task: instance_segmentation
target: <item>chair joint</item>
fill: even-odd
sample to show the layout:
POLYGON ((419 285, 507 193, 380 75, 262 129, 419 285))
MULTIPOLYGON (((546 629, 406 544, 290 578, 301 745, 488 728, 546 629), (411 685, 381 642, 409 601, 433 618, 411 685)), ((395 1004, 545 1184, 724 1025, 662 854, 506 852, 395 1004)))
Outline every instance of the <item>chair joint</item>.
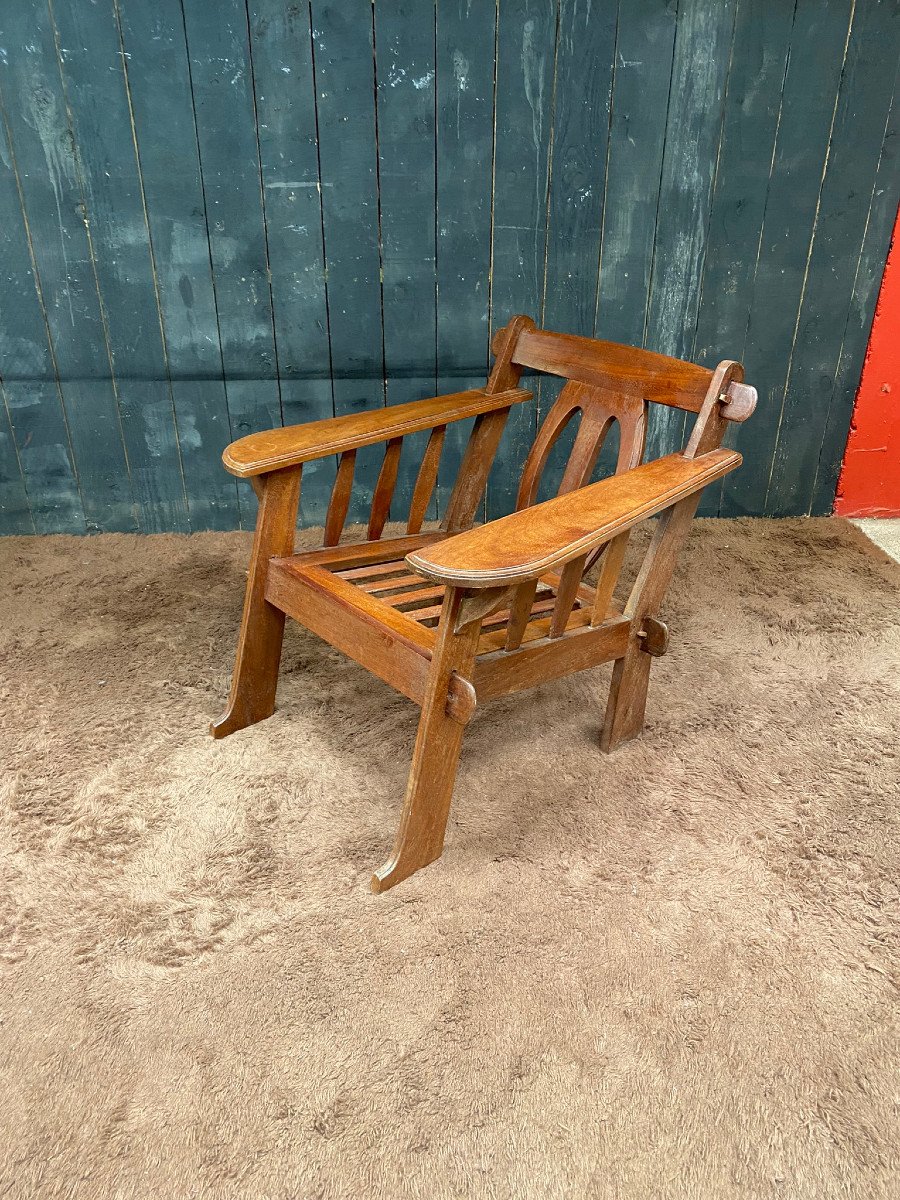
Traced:
POLYGON ((445 708, 446 715, 464 727, 469 723, 475 713, 477 698, 475 689, 471 682, 467 680, 454 671, 450 677, 448 685, 448 693, 445 708))
POLYGON ((658 619, 649 616, 644 618, 641 629, 637 635, 641 643, 641 649, 653 657, 662 657, 668 650, 669 633, 667 625, 658 619))

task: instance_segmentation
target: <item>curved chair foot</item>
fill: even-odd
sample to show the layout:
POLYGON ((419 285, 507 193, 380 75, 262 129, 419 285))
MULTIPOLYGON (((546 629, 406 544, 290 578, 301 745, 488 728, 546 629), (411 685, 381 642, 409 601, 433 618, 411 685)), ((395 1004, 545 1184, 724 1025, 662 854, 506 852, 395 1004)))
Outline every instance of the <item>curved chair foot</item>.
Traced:
POLYGON ((371 890, 375 893, 383 893, 409 877, 419 870, 433 862, 437 861, 441 856, 441 850, 431 857, 424 856, 418 861, 403 860, 395 855, 374 873, 371 880, 371 890))
POLYGON ((213 738, 218 740, 267 718, 275 712, 273 705, 270 711, 252 715, 242 711, 236 706, 231 706, 225 710, 220 717, 210 723, 209 730, 213 738))

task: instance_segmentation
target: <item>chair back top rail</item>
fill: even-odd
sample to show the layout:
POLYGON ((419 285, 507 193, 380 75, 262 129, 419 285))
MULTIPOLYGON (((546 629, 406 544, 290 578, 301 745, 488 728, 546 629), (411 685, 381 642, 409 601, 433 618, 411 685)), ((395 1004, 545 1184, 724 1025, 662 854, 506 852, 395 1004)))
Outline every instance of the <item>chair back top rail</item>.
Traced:
MULTIPOLYGON (((668 405, 699 414, 714 374, 712 370, 693 363, 642 349, 596 339, 525 327, 520 330, 511 353, 511 364, 587 384, 627 396, 668 405)), ((751 415, 756 401, 756 389, 736 381, 727 388, 728 402, 723 405, 722 414, 728 420, 741 422, 751 415)), ((503 348, 506 327, 495 334, 492 345, 495 355, 503 348)))

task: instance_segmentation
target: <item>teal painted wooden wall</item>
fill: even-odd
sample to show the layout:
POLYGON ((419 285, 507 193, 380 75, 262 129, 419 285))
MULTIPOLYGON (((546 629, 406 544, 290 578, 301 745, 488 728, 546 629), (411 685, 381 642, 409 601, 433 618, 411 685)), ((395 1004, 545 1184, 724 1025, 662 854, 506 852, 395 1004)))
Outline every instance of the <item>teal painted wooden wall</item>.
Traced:
MULTIPOLYGON (((246 432, 475 385, 486 375, 490 329, 522 310, 549 327, 625 341, 709 363, 741 357, 762 398, 758 414, 738 435, 746 466, 703 501, 705 514, 829 512, 900 188, 895 90, 900 15, 891 0, 374 0, 6 0, 0 24, 0 374, 0 530, 6 533, 218 529, 251 524, 254 497, 219 466, 223 445, 246 432)), ((490 487, 490 512, 510 506, 520 461, 554 389, 544 381, 533 405, 515 411, 490 487)), ((305 473, 302 520, 320 523, 335 468, 330 460, 305 473)), ((650 441, 653 452, 679 445, 684 423, 674 412, 657 418, 650 441)), ((465 432, 454 428, 445 450, 437 502, 445 498, 465 432)), ((359 481, 370 488, 378 458, 360 455, 359 481)), ((404 449, 403 498, 418 441, 404 449)))

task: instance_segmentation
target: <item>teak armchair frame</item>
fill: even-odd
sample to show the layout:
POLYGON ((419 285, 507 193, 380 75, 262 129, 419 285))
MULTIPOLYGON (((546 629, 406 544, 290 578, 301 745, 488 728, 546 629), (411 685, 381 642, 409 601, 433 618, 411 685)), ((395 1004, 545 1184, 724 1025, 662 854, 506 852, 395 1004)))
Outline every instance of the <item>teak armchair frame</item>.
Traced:
POLYGON ((392 856, 373 876, 373 890, 384 891, 441 855, 463 733, 479 702, 613 660, 615 666, 599 746, 608 753, 642 731, 651 660, 666 651, 669 634, 658 613, 704 487, 741 464, 740 454, 719 447, 728 421, 744 421, 755 408, 756 390, 744 384, 741 364, 724 360, 715 370, 621 345, 538 330, 531 318, 516 315, 492 340, 495 362, 485 388, 251 435, 228 446, 222 460, 233 474, 251 480, 260 501, 229 704, 210 730, 218 739, 273 714, 285 618, 290 615, 422 707, 404 806, 392 856), (518 386, 524 367, 568 380, 545 418, 525 463, 514 514, 475 527, 474 520, 510 409, 532 395, 518 386), (331 455, 340 456, 320 550, 293 553, 303 463, 331 455), (435 482, 447 424, 473 416, 474 424, 439 532, 421 532, 435 482), (364 541, 341 545, 359 447, 386 443, 364 541), (381 538, 391 508, 403 436, 431 429, 414 489, 404 537, 381 538), (697 414, 685 450, 642 465, 649 402, 697 414), (631 527, 656 513, 660 518, 629 598, 620 612, 612 602, 631 527), (543 468, 565 425, 580 412, 580 423, 556 499, 534 504, 543 468), (601 445, 614 420, 620 423, 620 446, 615 476, 589 484, 601 445), (583 574, 602 552, 602 565, 595 588, 583 583, 583 574))

